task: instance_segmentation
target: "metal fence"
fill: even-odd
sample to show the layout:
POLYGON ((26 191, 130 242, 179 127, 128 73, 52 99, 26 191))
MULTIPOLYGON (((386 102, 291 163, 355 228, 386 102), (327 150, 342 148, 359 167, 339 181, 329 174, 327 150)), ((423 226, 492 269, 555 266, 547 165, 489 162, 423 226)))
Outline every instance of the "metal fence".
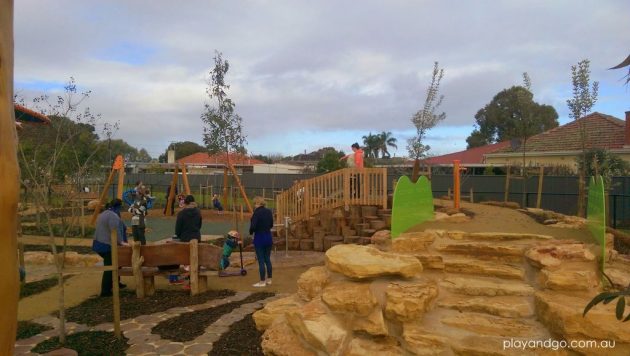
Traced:
MULTIPOLYGON (((578 178, 574 176, 545 176, 543 182, 541 208, 575 216, 577 212, 578 188, 578 178)), ((295 181, 315 177, 320 174, 263 174, 245 173, 239 176, 249 198, 258 195, 271 200, 279 193, 291 187, 295 181)), ((610 227, 630 227, 630 177, 615 177, 612 181, 609 197, 610 227)), ((473 189, 475 202, 490 201, 504 201, 505 176, 462 175, 461 188, 463 195, 473 189)), ((223 190, 223 174, 212 175, 188 175, 191 190, 201 207, 210 207, 212 193, 221 194, 223 190)), ((508 200, 521 204, 523 200, 523 184, 525 184, 525 207, 536 207, 538 176, 532 176, 525 180, 511 180, 508 200)), ((172 174, 126 174, 125 185, 131 189, 137 180, 141 180, 158 198, 163 197, 172 179, 172 174)), ((432 179, 432 186, 434 197, 444 196, 452 187, 453 177, 449 174, 439 175, 433 174, 432 179)), ((394 182, 402 175, 388 170, 388 192, 392 192, 394 182)), ((112 197, 117 188, 115 183, 108 195, 112 197)), ((161 207, 163 202, 158 199, 155 206, 161 207)), ((178 191, 183 192, 180 178, 178 191)))

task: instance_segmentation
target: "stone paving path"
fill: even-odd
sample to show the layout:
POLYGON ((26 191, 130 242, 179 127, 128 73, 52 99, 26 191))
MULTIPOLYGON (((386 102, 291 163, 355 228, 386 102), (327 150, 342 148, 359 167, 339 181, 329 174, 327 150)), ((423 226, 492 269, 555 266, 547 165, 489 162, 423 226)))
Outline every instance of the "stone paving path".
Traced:
MULTIPOLYGON (((211 300, 204 303, 190 306, 172 308, 168 310, 121 321, 121 329, 130 346, 126 351, 127 355, 149 356, 158 355, 205 355, 212 350, 213 343, 217 341, 223 333, 227 332, 232 324, 243 319, 248 315, 263 307, 267 302, 287 296, 281 294, 262 300, 245 304, 222 316, 212 324, 206 328, 205 332, 194 340, 186 342, 175 342, 163 339, 158 335, 151 333, 151 329, 161 322, 188 312, 192 312, 215 307, 232 302, 240 301, 250 296, 252 292, 238 292, 233 296, 222 299, 211 300)), ((44 316, 31 321, 55 328, 29 338, 16 341, 14 355, 26 355, 33 356, 38 354, 31 352, 32 348, 43 341, 58 335, 58 318, 51 316, 44 316)), ((104 323, 92 327, 70 322, 66 322, 67 335, 83 331, 113 331, 113 323, 104 323)))

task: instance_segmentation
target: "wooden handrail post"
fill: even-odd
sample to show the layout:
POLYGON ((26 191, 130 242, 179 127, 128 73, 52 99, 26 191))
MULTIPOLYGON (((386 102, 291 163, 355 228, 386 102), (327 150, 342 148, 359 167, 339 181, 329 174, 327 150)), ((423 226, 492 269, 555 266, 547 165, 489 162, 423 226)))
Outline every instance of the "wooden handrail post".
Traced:
POLYGON ((382 207, 383 209, 387 209, 388 198, 387 179, 387 168, 382 168, 382 207))
POLYGON ((197 239, 192 239, 189 243, 190 248, 190 252, 189 256, 190 260, 190 268, 189 275, 190 279, 191 295, 195 295, 199 294, 200 290, 199 283, 199 273, 198 275, 199 270, 198 249, 198 243, 197 239))
POLYGON ((136 285, 136 294, 137 298, 144 298, 145 296, 144 279, 142 273, 142 266, 144 259, 141 255, 141 243, 135 240, 132 244, 132 269, 134 278, 136 285))
POLYGON ((538 183, 537 196, 537 201, 536 206, 539 210, 541 207, 542 191, 544 175, 544 168, 542 165, 540 168, 538 183))
POLYGON ((118 279, 119 275, 118 252, 118 235, 117 230, 113 230, 110 236, 112 263, 112 273, 113 295, 113 310, 114 332, 116 338, 120 340, 122 336, 120 326, 120 309, 119 286, 118 279))

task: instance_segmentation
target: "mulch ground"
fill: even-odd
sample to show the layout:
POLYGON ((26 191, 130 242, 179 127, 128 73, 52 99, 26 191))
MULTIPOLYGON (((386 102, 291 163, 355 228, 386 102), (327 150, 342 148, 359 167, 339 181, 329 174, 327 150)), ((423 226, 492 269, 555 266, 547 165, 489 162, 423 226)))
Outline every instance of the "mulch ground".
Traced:
MULTIPOLYGON (((85 331, 66 336, 66 342, 63 347, 77 351, 79 356, 116 355, 126 355, 125 351, 129 346, 127 343, 128 338, 117 339, 112 332, 98 331, 85 331)), ((44 354, 62 347, 57 336, 42 342, 32 349, 33 353, 44 354)))
POLYGON ((231 355, 252 356, 264 356, 261 345, 261 339, 262 333, 256 329, 255 323, 251 313, 242 320, 231 325, 229 331, 223 334, 220 339, 213 343, 213 347, 211 351, 208 355, 215 356, 231 355))
POLYGON ((16 340, 26 339, 39 334, 45 331, 53 329, 52 327, 29 321, 18 321, 17 325, 17 329, 16 340))
POLYGON ((263 292, 259 292, 251 295, 242 300, 221 305, 216 307, 192 312, 184 313, 177 317, 166 320, 156 325, 151 331, 154 334, 160 335, 162 339, 167 339, 176 342, 184 342, 193 340, 204 333, 205 329, 221 317, 242 305, 271 297, 275 293, 263 292))
MULTIPOLYGON (((20 299, 44 292, 53 287, 58 285, 58 280, 56 276, 49 278, 33 282, 25 283, 20 289, 20 299)), ((71 277, 72 276, 64 276, 64 281, 71 277)))
MULTIPOLYGON (((146 297, 142 299, 137 298, 134 291, 124 290, 120 291, 121 320, 132 318, 142 315, 146 315, 167 310, 174 307, 180 307, 204 303, 209 300, 224 298, 235 295, 235 291, 225 290, 211 290, 195 296, 191 296, 189 291, 157 290, 153 296, 146 297)), ((93 297, 80 304, 67 310, 66 315, 66 320, 91 326, 113 321, 113 316, 111 312, 113 309, 113 302, 111 297, 93 297)))

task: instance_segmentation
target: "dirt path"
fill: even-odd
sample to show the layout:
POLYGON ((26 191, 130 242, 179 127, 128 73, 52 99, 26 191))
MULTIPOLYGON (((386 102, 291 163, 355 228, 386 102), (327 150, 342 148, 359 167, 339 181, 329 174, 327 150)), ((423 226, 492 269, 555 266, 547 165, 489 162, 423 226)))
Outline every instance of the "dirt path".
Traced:
MULTIPOLYGON (((527 215, 516 210, 507 208, 478 204, 462 203, 462 208, 472 211, 475 215, 471 221, 463 223, 453 223, 437 221, 431 221, 417 225, 410 230, 413 231, 421 231, 428 229, 460 230, 468 232, 499 232, 522 233, 529 233, 549 235, 559 239, 571 239, 591 243, 595 243, 591 234, 587 229, 556 228, 540 224, 527 215)), ((435 204, 446 206, 452 206, 452 201, 440 200, 436 199, 435 204)))

